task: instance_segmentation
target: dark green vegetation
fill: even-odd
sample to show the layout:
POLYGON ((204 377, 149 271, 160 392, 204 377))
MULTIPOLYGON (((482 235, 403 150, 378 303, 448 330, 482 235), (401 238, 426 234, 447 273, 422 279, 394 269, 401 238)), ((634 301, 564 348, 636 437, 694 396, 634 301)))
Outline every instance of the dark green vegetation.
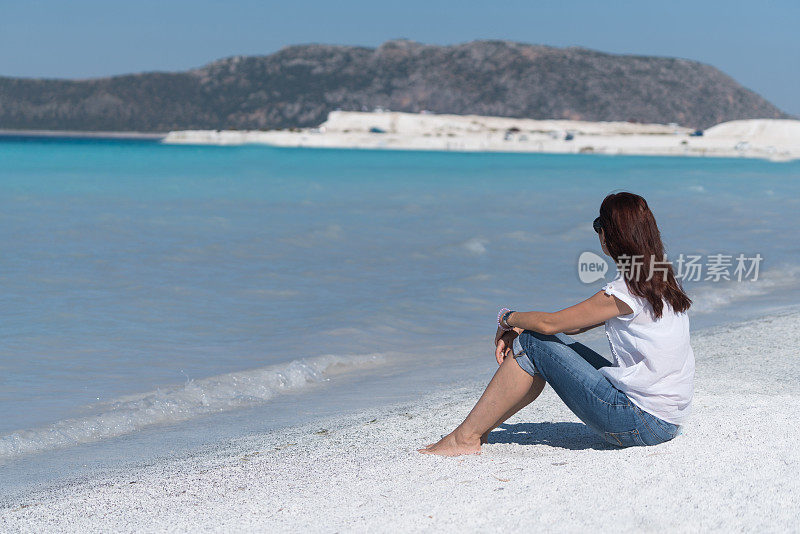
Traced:
POLYGON ((608 54, 580 48, 558 48, 498 41, 479 41, 453 46, 431 46, 403 40, 388 42, 377 48, 319 45, 291 46, 269 56, 236 57, 220 60, 195 70, 173 73, 145 73, 86 80, 17 79, 0 77, 0 129, 27 129, 161 131, 177 129, 266 129, 318 125, 333 109, 366 110, 381 107, 399 111, 491 115, 517 117, 676 123, 702 129, 727 120, 751 118, 789 118, 783 112, 714 67, 685 59, 608 54))

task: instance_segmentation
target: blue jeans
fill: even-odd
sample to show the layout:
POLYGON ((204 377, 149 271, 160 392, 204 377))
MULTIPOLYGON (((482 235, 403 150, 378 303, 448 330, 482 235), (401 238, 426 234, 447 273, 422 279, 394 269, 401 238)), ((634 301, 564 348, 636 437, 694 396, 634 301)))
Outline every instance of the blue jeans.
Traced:
POLYGON ((546 335, 527 330, 519 335, 519 342, 525 353, 515 357, 521 368, 532 375, 540 374, 576 416, 608 442, 620 447, 654 445, 671 440, 680 432, 680 427, 652 415, 632 403, 624 393, 614 387, 598 369, 611 365, 606 359, 584 345, 563 334, 546 335))

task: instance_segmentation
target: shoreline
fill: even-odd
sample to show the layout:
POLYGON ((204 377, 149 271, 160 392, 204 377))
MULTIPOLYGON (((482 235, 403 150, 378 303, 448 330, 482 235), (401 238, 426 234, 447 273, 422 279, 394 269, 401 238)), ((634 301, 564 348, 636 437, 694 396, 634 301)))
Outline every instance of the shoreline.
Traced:
POLYGON ((5 138, 65 138, 88 139, 109 139, 132 140, 149 140, 156 141, 163 140, 169 134, 165 133, 104 131, 42 130, 16 130, 0 129, 0 139, 5 138))
POLYGON ((326 122, 316 128, 262 131, 212 130, 172 131, 163 139, 163 144, 208 145, 224 146, 265 145, 278 147, 479 152, 624 155, 756 158, 782 162, 800 159, 800 121, 763 119, 732 121, 715 126, 698 136, 690 129, 674 125, 554 120, 515 119, 496 117, 417 114, 388 112, 332 112, 326 122))
MULTIPOLYGON (((417 397, 403 392, 386 381, 408 382, 409 377, 415 377, 416 390, 423 394, 433 388, 446 387, 478 377, 488 380, 494 371, 494 363, 484 361, 475 341, 462 347, 444 346, 435 348, 434 352, 450 351, 457 354, 470 354, 474 360, 462 369, 453 369, 454 361, 443 362, 442 367, 449 370, 446 375, 439 371, 422 373, 419 363, 409 365, 408 361, 383 362, 378 368, 338 369, 332 382, 320 388, 318 382, 309 382, 300 397, 290 394, 278 395, 266 402, 191 418, 151 425, 98 439, 81 440, 66 446, 50 443, 34 452, 27 452, 14 458, 2 457, 3 440, 0 438, 0 497, 4 494, 7 500, 17 495, 26 495, 36 489, 56 487, 67 481, 89 477, 108 471, 192 454, 210 442, 217 443, 232 441, 254 433, 262 434, 313 423, 319 420, 356 413, 363 407, 347 398, 347 390, 356 388, 377 403, 373 407, 382 409, 417 397), (181 443, 177 447, 168 443, 181 443)), ((720 323, 716 322, 693 329, 693 334, 703 335, 714 328, 800 311, 796 304, 768 308, 720 323)), ((577 339, 608 359, 612 358, 605 335, 599 329, 579 335, 577 339)), ((44 431, 53 432, 58 424, 80 422, 74 419, 20 431, 29 439, 44 431)), ((112 414, 98 414, 96 419, 101 420, 112 414)), ((76 439, 74 430, 64 429, 76 439)), ((178 385, 164 386, 165 392, 178 385)), ((451 355, 441 354, 440 358, 449 359, 451 355)), ((241 375, 253 370, 235 372, 241 375)), ((206 379, 221 379, 217 376, 206 379)))
POLYGON ((396 518, 394 528, 416 531, 459 527, 495 531, 527 525, 574 532, 592 528, 614 528, 621 531, 673 529, 751 530, 756 528, 795 529, 800 483, 788 467, 800 461, 795 444, 800 434, 792 419, 800 407, 797 362, 793 349, 800 340, 800 311, 778 312, 748 321, 713 327, 692 335, 698 366, 693 414, 679 438, 659 446, 622 449, 611 447, 581 424, 548 387, 538 400, 492 434, 481 455, 453 459, 419 455, 415 449, 448 431, 464 417, 486 384, 478 380, 459 382, 417 400, 320 419, 313 422, 216 444, 172 460, 157 461, 57 484, 0 503, 0 524, 8 531, 127 531, 156 530, 252 531, 268 529, 322 531, 342 530, 355 531, 385 530, 386 515, 396 518))
POLYGON ((66 130, 16 130, 0 129, 0 140, 6 138, 142 140, 172 145, 229 146, 259 145, 288 148, 322 148, 341 149, 491 153, 580 154, 636 156, 672 156, 764 159, 777 162, 788 162, 800 159, 800 119, 756 119, 731 121, 717 125, 696 136, 693 129, 672 125, 617 122, 595 122, 571 120, 543 120, 467 115, 443 115, 390 112, 355 112, 333 111, 325 123, 316 128, 296 128, 288 130, 184 130, 165 132, 74 131, 66 130))

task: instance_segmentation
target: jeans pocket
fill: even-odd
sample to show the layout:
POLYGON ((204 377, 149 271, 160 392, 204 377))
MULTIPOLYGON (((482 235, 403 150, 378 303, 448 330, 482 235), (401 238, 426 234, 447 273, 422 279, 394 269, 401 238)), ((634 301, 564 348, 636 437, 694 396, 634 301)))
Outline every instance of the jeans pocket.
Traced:
POLYGON ((637 429, 625 432, 604 432, 603 434, 604 440, 613 445, 621 447, 640 446, 644 446, 645 444, 637 429))

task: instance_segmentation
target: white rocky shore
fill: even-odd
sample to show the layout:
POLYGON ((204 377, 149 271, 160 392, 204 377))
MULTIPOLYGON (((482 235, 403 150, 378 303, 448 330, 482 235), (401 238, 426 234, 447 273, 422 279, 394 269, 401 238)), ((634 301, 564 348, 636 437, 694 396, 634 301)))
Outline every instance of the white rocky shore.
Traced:
POLYGON ((496 117, 400 113, 396 112, 356 112, 334 111, 329 114, 328 120, 317 128, 261 131, 214 130, 171 131, 162 142, 170 144, 235 145, 260 144, 284 147, 299 147, 500 152, 564 153, 591 153, 617 155, 659 155, 762 158, 778 161, 800 160, 800 120, 755 119, 725 122, 708 129, 700 136, 694 135, 694 130, 676 125, 560 120, 539 120, 496 117))
POLYGON ((175 459, 111 471, 94 478, 69 481, 10 499, 0 498, 0 532, 513 532, 517 531, 552 532, 797 532, 800 491, 797 414, 800 410, 798 351, 800 313, 786 312, 693 334, 697 368, 694 414, 678 438, 660 446, 619 449, 606 444, 577 420, 549 387, 537 401, 492 433, 481 455, 456 458, 425 456, 414 451, 452 429, 468 413, 489 377, 445 388, 409 403, 344 415, 233 441, 175 459))

